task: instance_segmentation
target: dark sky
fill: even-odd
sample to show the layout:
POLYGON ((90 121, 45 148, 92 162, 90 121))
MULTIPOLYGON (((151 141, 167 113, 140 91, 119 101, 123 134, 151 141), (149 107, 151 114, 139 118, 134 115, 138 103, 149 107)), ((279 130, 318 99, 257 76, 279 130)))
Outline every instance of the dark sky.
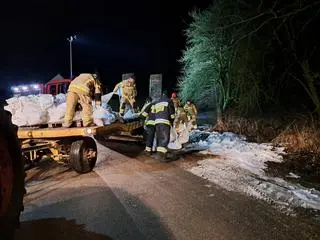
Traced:
POLYGON ((205 7, 212 2, 202 0, 200 5, 194 1, 187 2, 177 7, 175 1, 65 1, 59 0, 25 1, 19 0, 4 4, 1 8, 1 45, 0 66, 1 88, 6 88, 16 84, 38 82, 45 82, 60 72, 64 77, 69 77, 69 43, 66 38, 73 34, 77 34, 79 38, 73 45, 73 66, 74 74, 93 71, 97 68, 105 85, 111 88, 121 79, 121 73, 136 72, 138 90, 147 84, 149 73, 163 73, 164 85, 169 88, 174 86, 180 69, 177 60, 181 55, 181 51, 185 45, 185 40, 182 34, 188 20, 188 13, 195 5, 199 7, 205 7))

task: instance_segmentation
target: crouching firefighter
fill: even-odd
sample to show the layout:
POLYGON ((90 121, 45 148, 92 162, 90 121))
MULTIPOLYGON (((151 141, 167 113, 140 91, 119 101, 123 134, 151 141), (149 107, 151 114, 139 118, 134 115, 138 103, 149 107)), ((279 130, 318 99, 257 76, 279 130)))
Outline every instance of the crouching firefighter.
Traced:
POLYGON ((137 91, 136 86, 135 77, 132 73, 132 75, 127 78, 129 79, 124 80, 116 85, 113 91, 115 93, 117 93, 121 88, 122 94, 120 100, 120 107, 119 112, 121 116, 123 116, 125 111, 126 105, 129 104, 134 111, 136 107, 136 101, 137 91))
POLYGON ((154 133, 156 135, 156 151, 155 158, 161 162, 167 162, 173 160, 172 157, 168 153, 168 149, 167 147, 169 143, 170 139, 170 133, 171 127, 175 118, 175 111, 173 103, 168 97, 166 92, 164 92, 159 100, 155 101, 151 106, 151 111, 149 117, 150 125, 154 119, 154 127, 152 133, 152 128, 150 128, 150 137, 148 133, 147 137, 148 141, 147 142, 146 151, 150 150, 150 146, 152 149, 154 133))
POLYGON ((101 84, 99 80, 98 73, 93 74, 87 73, 82 73, 72 81, 70 85, 69 85, 66 102, 66 110, 63 127, 71 127, 72 125, 76 107, 78 100, 82 108, 82 118, 84 127, 93 126, 93 116, 92 99, 94 95, 101 92, 101 84))

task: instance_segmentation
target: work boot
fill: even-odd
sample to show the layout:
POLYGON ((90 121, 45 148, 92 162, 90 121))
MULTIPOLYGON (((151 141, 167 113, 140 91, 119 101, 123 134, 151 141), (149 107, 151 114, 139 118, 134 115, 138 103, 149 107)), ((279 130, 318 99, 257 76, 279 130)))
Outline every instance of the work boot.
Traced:
POLYGON ((166 157, 166 161, 168 162, 177 160, 178 158, 177 154, 176 154, 172 152, 167 152, 166 157))
POLYGON ((154 159, 160 162, 165 162, 166 157, 165 153, 160 152, 156 152, 153 156, 154 159))
POLYGON ((147 156, 151 156, 153 154, 151 153, 153 152, 149 151, 144 150, 143 153, 143 154, 147 156))

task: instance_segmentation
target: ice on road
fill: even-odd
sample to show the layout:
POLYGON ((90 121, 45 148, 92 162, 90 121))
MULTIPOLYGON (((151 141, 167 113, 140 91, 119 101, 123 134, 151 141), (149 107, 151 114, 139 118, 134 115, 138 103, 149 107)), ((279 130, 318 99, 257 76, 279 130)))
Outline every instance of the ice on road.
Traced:
MULTIPOLYGON (((205 154, 209 152, 219 156, 218 158, 209 157, 198 162, 198 166, 192 167, 189 171, 198 176, 208 180, 230 191, 242 192, 257 198, 261 199, 274 203, 279 207, 286 210, 291 210, 296 207, 302 207, 316 210, 320 210, 320 192, 314 189, 306 188, 298 184, 292 183, 280 178, 267 176, 264 170, 266 161, 279 162, 283 160, 281 154, 285 154, 283 148, 276 148, 269 144, 248 143, 245 138, 236 134, 227 132, 223 133, 213 132, 212 133, 199 131, 194 131, 191 135, 191 142, 189 148, 199 149, 208 148, 201 153, 205 154)), ((295 175, 295 179, 300 177, 295 175)))

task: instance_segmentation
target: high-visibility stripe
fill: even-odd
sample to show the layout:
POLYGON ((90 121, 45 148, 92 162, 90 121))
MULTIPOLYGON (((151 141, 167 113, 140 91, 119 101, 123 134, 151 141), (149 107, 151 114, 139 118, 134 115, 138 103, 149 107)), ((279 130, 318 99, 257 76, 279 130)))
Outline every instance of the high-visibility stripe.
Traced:
POLYGON ((144 117, 147 117, 148 115, 148 113, 147 112, 143 112, 141 115, 144 117))
POLYGON ((87 94, 89 94, 89 92, 90 92, 88 87, 86 87, 74 84, 75 85, 70 85, 69 88, 69 90, 73 90, 72 89, 76 90, 77 89, 82 91, 87 94))
POLYGON ((148 120, 147 122, 146 120, 146 125, 155 125, 155 121, 153 120, 148 120))
POLYGON ((171 125, 169 120, 165 119, 156 119, 155 122, 155 124, 164 124, 171 125))
POLYGON ((168 102, 161 102, 157 103, 154 105, 155 107, 162 106, 167 107, 168 106, 168 102))
POLYGON ((147 147, 146 146, 145 151, 150 152, 152 151, 152 148, 151 147, 147 147))
POLYGON ((157 147, 156 149, 158 152, 167 153, 167 149, 163 147, 157 147))
POLYGON ((173 114, 170 116, 172 120, 173 119, 175 118, 175 114, 173 114))

